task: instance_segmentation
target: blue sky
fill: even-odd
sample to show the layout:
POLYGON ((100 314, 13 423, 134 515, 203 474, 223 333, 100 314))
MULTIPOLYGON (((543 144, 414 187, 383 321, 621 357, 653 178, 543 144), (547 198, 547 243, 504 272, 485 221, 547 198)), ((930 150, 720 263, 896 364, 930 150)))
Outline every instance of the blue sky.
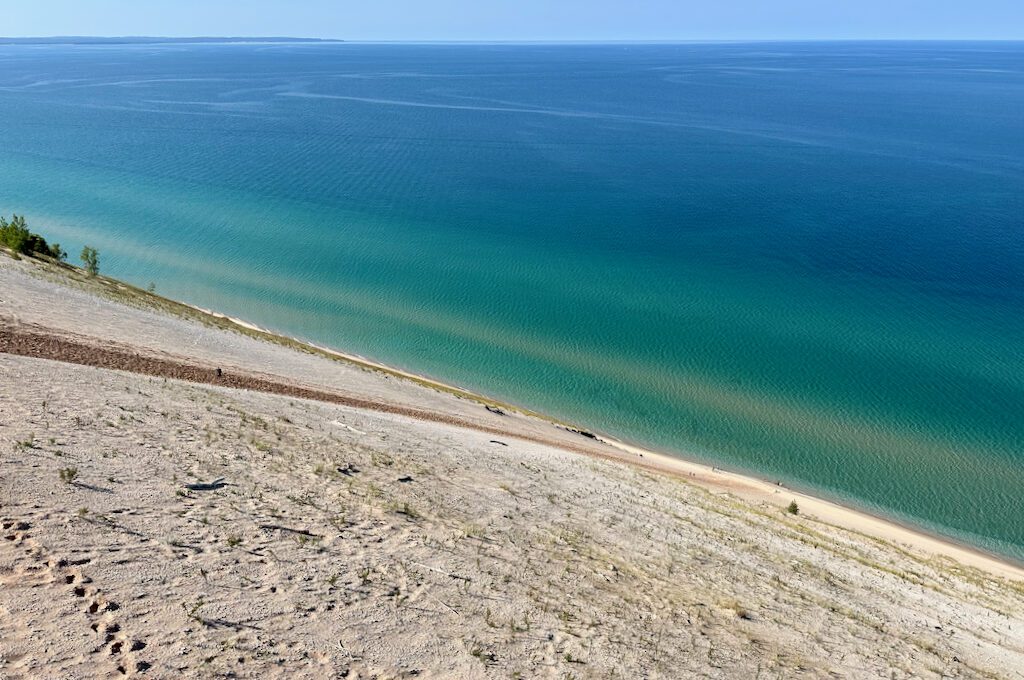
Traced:
POLYGON ((4 0, 0 15, 0 34, 7 36, 94 35, 148 35, 171 36, 220 35, 278 35, 373 40, 645 40, 888 38, 1024 38, 1024 0, 24 0, 4 0))

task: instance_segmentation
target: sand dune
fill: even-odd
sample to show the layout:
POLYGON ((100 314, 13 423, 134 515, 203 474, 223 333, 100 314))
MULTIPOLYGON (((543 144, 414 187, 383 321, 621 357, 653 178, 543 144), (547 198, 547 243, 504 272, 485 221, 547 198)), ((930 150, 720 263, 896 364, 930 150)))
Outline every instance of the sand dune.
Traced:
POLYGON ((0 280, 0 436, 0 677, 446 677, 1024 677, 1024 581, 1014 567, 878 522, 835 524, 842 509, 742 478, 616 448, 519 412, 493 413, 473 398, 173 314, 110 283, 86 281, 30 262, 1 259, 0 280), (57 343, 50 353, 14 350, 18 338, 57 343), (804 510, 796 517, 780 510, 794 496, 804 510), (199 371, 171 377, 143 366, 199 371), (90 351, 127 364, 90 362, 90 351))

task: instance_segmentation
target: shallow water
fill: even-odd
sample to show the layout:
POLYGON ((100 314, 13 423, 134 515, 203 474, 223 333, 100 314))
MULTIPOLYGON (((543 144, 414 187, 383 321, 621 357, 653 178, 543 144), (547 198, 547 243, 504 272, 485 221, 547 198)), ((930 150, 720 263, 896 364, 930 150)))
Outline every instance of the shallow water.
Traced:
POLYGON ((34 227, 75 254, 85 242, 100 249, 102 271, 167 294, 561 416, 623 438, 815 490, 1024 560, 1024 43, 774 43, 706 45, 374 45, 0 46, 0 209, 25 211, 34 227))

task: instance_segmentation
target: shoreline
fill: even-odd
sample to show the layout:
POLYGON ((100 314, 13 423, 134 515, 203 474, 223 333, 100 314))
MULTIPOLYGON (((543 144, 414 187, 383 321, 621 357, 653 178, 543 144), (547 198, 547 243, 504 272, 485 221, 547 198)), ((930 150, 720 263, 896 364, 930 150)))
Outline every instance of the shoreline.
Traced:
MULTIPOLYGON (((730 471, 689 458, 628 443, 599 432, 594 433, 595 440, 619 450, 624 456, 621 460, 625 463, 682 479, 712 492, 729 492, 751 502, 765 502, 783 508, 787 503, 780 496, 796 501, 802 514, 809 512, 820 521, 874 538, 898 543, 939 556, 944 556, 1003 577, 1024 580, 1024 562, 982 548, 895 518, 843 503, 838 499, 832 499, 770 481, 753 473, 730 471)), ((545 414, 539 413, 432 378, 398 368, 355 354, 345 352, 271 330, 248 321, 212 310, 181 302, 201 313, 224 320, 239 327, 304 345, 355 364, 440 388, 546 420, 568 428, 579 427, 545 414)))
MULTIPOLYGON (((551 445, 576 453, 621 462, 639 469, 669 476, 689 483, 713 494, 729 493, 755 507, 763 502, 781 510, 792 500, 797 501, 801 516, 807 516, 834 527, 937 557, 948 558, 999 577, 1024 581, 1024 563, 902 521, 845 504, 838 499, 831 499, 771 482, 754 474, 729 471, 679 455, 660 452, 624 442, 605 434, 594 433, 550 416, 409 371, 263 328, 255 323, 159 295, 111 277, 85 278, 77 267, 30 258, 30 266, 43 268, 58 275, 57 285, 70 285, 69 277, 85 284, 88 293, 116 292, 102 289, 114 286, 119 292, 130 291, 133 300, 161 313, 172 314, 175 307, 187 308, 193 317, 200 315, 216 327, 351 364, 364 369, 393 376, 488 406, 493 406, 553 425, 613 449, 613 454, 553 441, 551 445)), ((531 436, 508 432, 503 434, 532 440, 531 436)), ((474 427, 473 423, 458 423, 459 427, 474 427)))

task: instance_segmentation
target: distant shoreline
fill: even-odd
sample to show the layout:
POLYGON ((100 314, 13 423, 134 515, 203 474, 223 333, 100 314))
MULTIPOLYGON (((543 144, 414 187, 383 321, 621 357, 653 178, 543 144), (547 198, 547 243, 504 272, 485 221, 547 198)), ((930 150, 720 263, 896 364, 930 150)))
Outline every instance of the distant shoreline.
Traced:
POLYGON ((52 37, 0 37, 0 45, 139 45, 162 44, 240 44, 263 43, 294 43, 298 44, 311 43, 340 43, 345 41, 335 39, 280 37, 161 37, 139 36, 110 37, 72 36, 56 36, 52 37))

